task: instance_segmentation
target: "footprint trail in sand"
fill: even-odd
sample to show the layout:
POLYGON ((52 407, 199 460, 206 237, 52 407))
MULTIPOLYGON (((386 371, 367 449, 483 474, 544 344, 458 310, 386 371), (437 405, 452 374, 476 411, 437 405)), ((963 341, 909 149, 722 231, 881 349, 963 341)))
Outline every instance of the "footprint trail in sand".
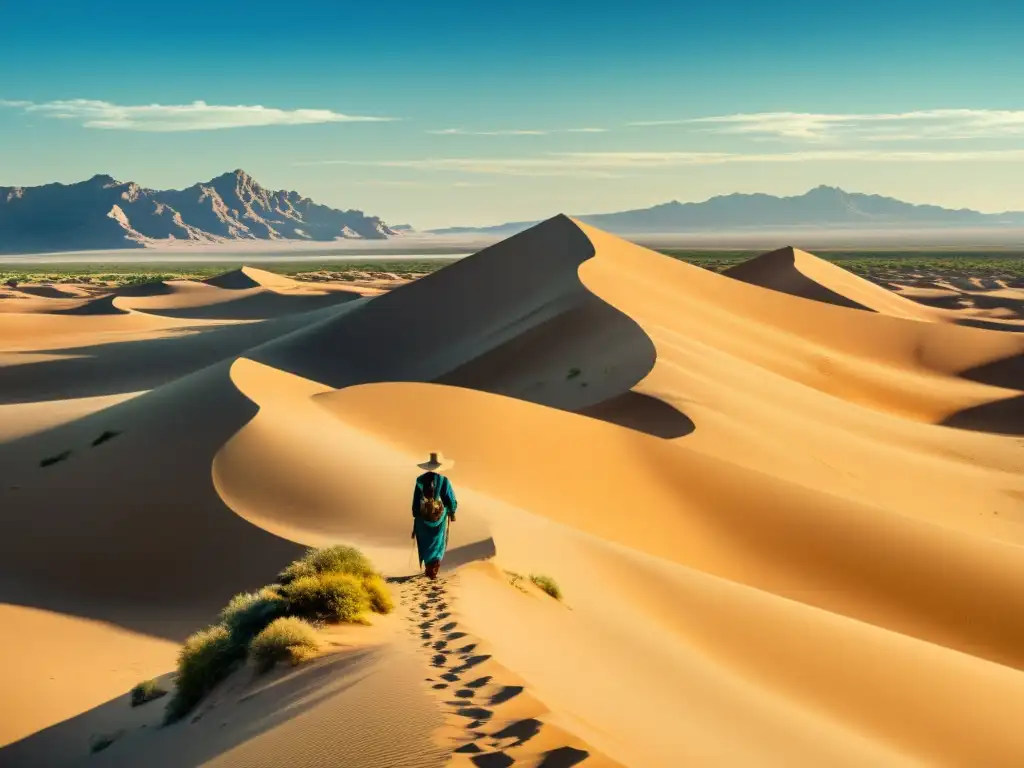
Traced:
POLYGON ((458 575, 454 574, 434 582, 418 577, 400 585, 399 594, 408 629, 429 665, 430 672, 426 680, 445 707, 448 724, 440 736, 453 747, 450 765, 495 768, 516 765, 527 765, 539 768, 568 768, 579 765, 589 768, 609 768, 620 765, 596 753, 578 738, 543 719, 551 711, 532 695, 514 674, 500 666, 483 648, 483 643, 461 629, 453 610, 453 593, 458 584, 458 575))

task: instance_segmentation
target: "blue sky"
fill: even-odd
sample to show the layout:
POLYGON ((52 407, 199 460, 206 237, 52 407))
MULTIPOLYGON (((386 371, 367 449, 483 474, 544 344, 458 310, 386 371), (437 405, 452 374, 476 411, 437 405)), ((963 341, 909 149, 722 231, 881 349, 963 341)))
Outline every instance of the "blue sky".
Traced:
POLYGON ((150 187, 181 187, 241 166, 267 186, 292 189, 337 207, 355 207, 419 227, 486 223, 642 207, 672 199, 697 200, 734 191, 797 194, 822 183, 909 200, 992 211, 1024 208, 1024 45, 1024 3, 873 0, 852 4, 814 2, 590 3, 578 11, 532 0, 507 5, 465 2, 352 4, 335 2, 265 3, 10 2, 0 2, 0 186, 75 181, 103 172, 150 187))

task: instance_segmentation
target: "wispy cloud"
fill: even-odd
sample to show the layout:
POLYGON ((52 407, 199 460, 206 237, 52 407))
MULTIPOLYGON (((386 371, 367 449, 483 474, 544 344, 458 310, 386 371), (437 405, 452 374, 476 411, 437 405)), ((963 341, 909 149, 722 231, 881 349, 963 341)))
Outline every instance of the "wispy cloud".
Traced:
POLYGON ((549 131, 539 130, 515 129, 484 131, 479 131, 467 130, 459 128, 450 128, 439 130, 428 130, 427 133, 440 135, 481 136, 496 136, 547 135, 549 131))
POLYGON ((607 132, 607 128, 593 127, 558 129, 550 130, 528 129, 478 130, 470 130, 459 128, 450 128, 438 130, 428 130, 427 133, 438 135, 471 136, 542 136, 557 133, 600 133, 607 132))
POLYGON ((958 162, 995 162, 1024 161, 1024 149, 977 151, 908 151, 832 150, 768 153, 686 152, 569 152, 522 158, 454 158, 450 157, 377 161, 339 160, 305 161, 294 164, 307 166, 324 165, 364 166, 512 176, 565 176, 615 178, 625 171, 691 166, 742 163, 877 162, 941 163, 958 162))
POLYGON ((52 118, 75 121, 87 128, 152 132, 172 132, 214 130, 262 126, 378 121, 388 121, 396 118, 347 115, 325 109, 304 109, 286 110, 258 105, 213 105, 200 101, 182 105, 163 105, 157 104, 130 106, 95 100, 74 99, 38 103, 22 101, 0 101, 0 106, 14 108, 52 118))
POLYGON ((894 113, 839 114, 784 112, 747 113, 672 120, 633 122, 629 126, 704 125, 714 126, 708 130, 720 133, 814 141, 869 140, 882 141, 902 141, 936 139, 956 140, 1024 137, 1024 110, 937 109, 894 113))

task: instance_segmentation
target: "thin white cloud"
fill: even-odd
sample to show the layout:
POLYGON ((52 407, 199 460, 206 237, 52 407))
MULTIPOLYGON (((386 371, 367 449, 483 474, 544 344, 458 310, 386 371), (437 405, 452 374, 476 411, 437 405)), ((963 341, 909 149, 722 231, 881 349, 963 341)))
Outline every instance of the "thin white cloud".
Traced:
POLYGON ((478 136, 541 136, 556 133, 600 133, 607 132, 607 128, 593 127, 574 128, 550 130, 528 129, 511 129, 480 131, 457 128, 450 128, 438 130, 428 130, 427 133, 437 135, 478 136))
POLYGON ((524 176, 571 176, 597 178, 617 178, 623 171, 667 168, 687 166, 743 163, 882 162, 930 163, 941 162, 1003 162, 1024 161, 1024 149, 977 151, 910 151, 832 150, 767 153, 688 152, 569 152, 522 158, 434 158, 376 161, 340 160, 306 161, 294 163, 303 166, 332 165, 366 166, 491 175, 524 176))
POLYGON ((877 141, 905 141, 935 139, 958 140, 1024 137, 1024 110, 943 109, 892 113, 839 114, 784 112, 745 113, 674 120, 634 122, 629 126, 710 125, 711 132, 814 141, 872 140, 877 141))
POLYGON ((458 128, 450 128, 441 130, 430 130, 426 133, 441 135, 459 135, 464 136, 468 135, 479 136, 500 136, 539 135, 547 135, 549 131, 537 130, 516 129, 485 131, 475 131, 458 128))
POLYGON ((38 103, 19 101, 1 101, 0 106, 17 108, 47 117, 75 121, 87 128, 152 132, 175 132, 213 130, 276 125, 301 125, 331 123, 379 121, 390 121, 396 118, 347 115, 324 109, 304 109, 286 110, 258 105, 211 105, 201 101, 180 105, 163 105, 157 104, 130 106, 95 100, 73 99, 38 103))

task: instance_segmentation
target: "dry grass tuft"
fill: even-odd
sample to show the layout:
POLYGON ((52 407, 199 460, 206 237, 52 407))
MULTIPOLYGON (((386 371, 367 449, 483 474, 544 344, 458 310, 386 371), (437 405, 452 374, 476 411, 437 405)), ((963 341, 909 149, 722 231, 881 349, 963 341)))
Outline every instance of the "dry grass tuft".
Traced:
POLYGON ((270 669, 279 661, 289 660, 293 665, 316 654, 319 647, 316 629, 306 621, 297 617, 282 617, 273 621, 254 638, 250 646, 250 653, 260 671, 264 672, 270 669))

